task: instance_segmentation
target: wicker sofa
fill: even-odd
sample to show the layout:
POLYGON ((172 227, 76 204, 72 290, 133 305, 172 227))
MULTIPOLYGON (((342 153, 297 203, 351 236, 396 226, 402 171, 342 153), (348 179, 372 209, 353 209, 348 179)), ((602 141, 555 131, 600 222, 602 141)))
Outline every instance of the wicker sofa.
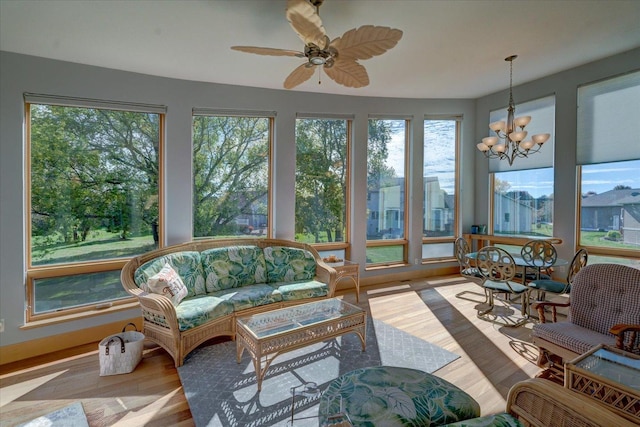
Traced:
POLYGON ((532 332, 533 342, 539 349, 538 365, 542 368, 550 369, 550 373, 562 374, 564 362, 570 361, 599 344, 603 344, 633 352, 638 352, 640 324, 640 270, 623 265, 602 263, 589 265, 581 269, 575 277, 571 286, 569 303, 544 302, 535 304, 541 323, 533 325, 532 332), (568 307, 569 311, 566 321, 557 322, 556 311, 558 307, 568 307), (548 319, 544 309, 551 309, 551 319, 548 319))
POLYGON ((336 283, 336 271, 323 262, 317 251, 308 245, 292 241, 273 239, 219 239, 193 242, 170 246, 135 257, 126 263, 121 272, 121 281, 126 291, 139 300, 143 318, 143 331, 147 338, 164 348, 174 358, 176 368, 182 365, 186 356, 200 344, 214 337, 228 336, 235 340, 236 317, 308 302, 319 299, 333 297, 336 283), (151 282, 155 280, 164 268, 179 276, 185 297, 176 303, 172 290, 164 286, 163 293, 151 288, 151 282))

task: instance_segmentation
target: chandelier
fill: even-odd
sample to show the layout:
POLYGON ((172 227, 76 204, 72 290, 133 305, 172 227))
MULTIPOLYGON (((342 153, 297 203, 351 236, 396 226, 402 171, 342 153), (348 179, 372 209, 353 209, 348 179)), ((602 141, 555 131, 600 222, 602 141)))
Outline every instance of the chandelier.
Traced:
POLYGON ((532 135, 531 140, 524 140, 527 136, 528 132, 524 130, 525 126, 529 124, 531 120, 531 116, 523 116, 515 118, 515 107, 512 94, 512 76, 513 62, 517 57, 517 55, 513 55, 504 59, 510 63, 510 74, 509 99, 507 121, 498 121, 490 124, 489 128, 495 132, 496 136, 492 136, 483 138, 481 143, 477 143, 477 148, 488 158, 497 158, 501 160, 507 160, 511 167, 516 157, 528 157, 528 155, 538 152, 542 146, 550 137, 549 133, 532 135))

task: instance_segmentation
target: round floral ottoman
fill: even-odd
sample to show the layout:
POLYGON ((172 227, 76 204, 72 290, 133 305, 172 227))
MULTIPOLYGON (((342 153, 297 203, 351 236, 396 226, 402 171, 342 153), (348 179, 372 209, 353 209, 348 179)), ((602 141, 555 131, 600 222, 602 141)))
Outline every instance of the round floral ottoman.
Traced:
POLYGON ((387 366, 378 366, 359 369, 347 373, 332 381, 321 397, 319 407, 320 426, 330 425, 339 414, 346 414, 354 426, 380 427, 405 426, 439 426, 480 416, 480 406, 471 396, 452 384, 438 377, 415 369, 387 366))

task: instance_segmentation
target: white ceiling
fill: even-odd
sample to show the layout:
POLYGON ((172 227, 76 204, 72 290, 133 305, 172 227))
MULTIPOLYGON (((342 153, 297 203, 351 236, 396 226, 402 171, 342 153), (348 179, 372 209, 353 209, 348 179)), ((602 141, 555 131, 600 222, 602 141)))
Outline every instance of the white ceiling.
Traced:
MULTIPOLYGON (((371 85, 358 89, 341 87, 322 74, 320 86, 317 75, 293 90, 353 95, 413 98, 476 98, 508 87, 509 67, 504 58, 512 54, 520 55, 514 63, 514 85, 529 81, 640 46, 640 0, 325 0, 319 13, 331 40, 352 28, 367 24, 389 26, 403 30, 404 34, 398 45, 383 55, 362 61, 369 74, 371 85)), ((198 81, 281 89, 284 79, 303 60, 299 58, 260 56, 230 50, 231 45, 245 45, 302 50, 302 43, 284 17, 286 0, 206 0, 192 1, 110 0, 0 0, 0 50, 149 74, 198 81)))

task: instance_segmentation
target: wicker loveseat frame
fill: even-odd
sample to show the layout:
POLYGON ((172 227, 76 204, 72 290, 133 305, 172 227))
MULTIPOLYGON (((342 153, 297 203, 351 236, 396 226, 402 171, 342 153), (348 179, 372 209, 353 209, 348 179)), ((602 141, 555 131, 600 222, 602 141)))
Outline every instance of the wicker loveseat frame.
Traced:
POLYGON ((631 427, 635 424, 611 411, 584 395, 572 391, 548 380, 537 378, 533 378, 518 382, 509 390, 505 412, 469 419, 446 425, 448 427, 481 427, 492 426, 515 427, 596 427, 631 427))
MULTIPOLYGON (((292 241, 277 239, 259 239, 243 238, 241 239, 223 239, 196 241, 167 247, 149 252, 129 260, 121 270, 121 281, 126 291, 137 298, 141 306, 143 318, 143 331, 147 339, 158 344, 168 352, 174 360, 176 368, 182 365, 186 356, 198 346, 209 339, 221 336, 228 336, 235 340, 236 326, 236 317, 244 316, 334 296, 337 271, 323 262, 317 251, 309 245, 292 241), (228 312, 219 313, 192 327, 185 328, 179 321, 179 317, 171 300, 163 295, 147 292, 140 288, 140 274, 135 272, 141 267, 145 267, 155 260, 168 260, 170 264, 172 257, 184 253, 202 252, 216 248, 232 248, 235 247, 255 247, 263 250, 267 248, 290 251, 303 250, 308 261, 311 255, 315 261, 315 276, 311 280, 326 285, 326 292, 322 295, 314 295, 302 292, 301 296, 275 301, 263 300, 253 306, 229 309, 230 304, 224 302, 228 312)), ((297 286, 300 282, 292 281, 288 288, 297 286)), ((289 285, 281 282, 273 286, 284 285, 289 285)), ((231 289, 241 291, 242 287, 231 289)))

